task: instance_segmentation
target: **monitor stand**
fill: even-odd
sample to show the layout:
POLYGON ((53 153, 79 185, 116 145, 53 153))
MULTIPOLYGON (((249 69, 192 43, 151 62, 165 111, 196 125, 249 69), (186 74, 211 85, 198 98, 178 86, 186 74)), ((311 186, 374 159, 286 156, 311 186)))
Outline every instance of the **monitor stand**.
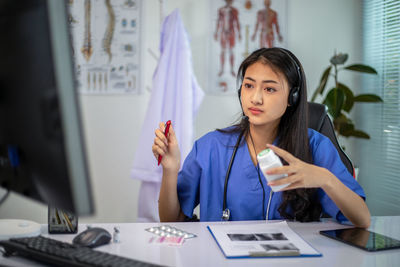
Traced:
POLYGON ((27 220, 9 219, 0 219, 0 240, 4 240, 12 238, 14 238, 31 237, 40 235, 41 231, 41 225, 35 222, 27 220))

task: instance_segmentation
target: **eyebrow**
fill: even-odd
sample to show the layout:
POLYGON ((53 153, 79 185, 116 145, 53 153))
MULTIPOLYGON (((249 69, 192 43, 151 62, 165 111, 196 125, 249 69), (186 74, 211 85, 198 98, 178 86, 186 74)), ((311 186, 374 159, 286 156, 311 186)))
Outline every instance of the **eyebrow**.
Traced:
MULTIPOLYGON (((278 84, 278 82, 274 80, 263 80, 262 83, 274 83, 278 84)), ((251 81, 255 82, 257 81, 250 77, 245 77, 245 79, 247 79, 251 81)))

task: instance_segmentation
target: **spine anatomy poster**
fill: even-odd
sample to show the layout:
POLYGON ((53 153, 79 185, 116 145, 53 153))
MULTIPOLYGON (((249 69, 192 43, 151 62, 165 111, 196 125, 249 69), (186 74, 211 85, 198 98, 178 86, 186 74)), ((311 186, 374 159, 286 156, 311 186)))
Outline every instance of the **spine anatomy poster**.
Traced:
POLYGON ((287 39, 286 7, 287 5, 286 0, 212 0, 210 3, 211 10, 210 31, 209 36, 210 44, 209 57, 210 63, 208 66, 209 77, 208 92, 212 94, 224 95, 237 93, 238 87, 236 83, 236 77, 239 66, 244 59, 256 49, 264 47, 286 47, 287 39))
POLYGON ((139 87, 140 51, 140 0, 69 0, 69 18, 73 43, 73 50, 78 86, 80 92, 86 94, 136 94, 140 93, 139 87))

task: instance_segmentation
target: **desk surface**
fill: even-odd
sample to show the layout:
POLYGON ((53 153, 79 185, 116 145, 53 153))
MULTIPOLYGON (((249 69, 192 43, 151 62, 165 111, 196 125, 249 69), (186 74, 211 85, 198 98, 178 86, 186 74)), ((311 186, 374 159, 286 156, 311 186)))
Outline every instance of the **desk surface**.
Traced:
MULTIPOLYGON (((195 233, 198 237, 188 240, 180 247, 163 246, 148 242, 153 235, 143 229, 161 225, 163 223, 127 223, 105 224, 91 224, 107 229, 111 234, 115 225, 120 227, 120 243, 113 243, 97 248, 97 250, 104 251, 126 257, 167 266, 253 266, 266 265, 283 267, 296 265, 325 267, 334 266, 346 267, 366 266, 370 267, 375 266, 400 266, 400 249, 378 252, 367 252, 320 235, 318 231, 349 227, 329 221, 315 223, 306 223, 288 222, 289 226, 312 246, 322 253, 323 257, 299 258, 284 258, 226 259, 207 229, 207 225, 218 224, 222 222, 168 223, 168 224, 189 232, 195 233)), ((400 216, 384 216, 380 217, 373 217, 371 227, 368 229, 400 240, 400 216)), ((0 265, 13 266, 40 266, 21 258, 6 258, 0 257, 0 265)), ((50 238, 71 242, 75 235, 51 235, 50 238)), ((262 221, 242 222, 229 222, 233 224, 256 223, 266 223, 262 221)), ((47 225, 42 225, 42 232, 44 236, 49 236, 47 232, 47 225)), ((86 230, 86 225, 79 225, 79 232, 86 230)))

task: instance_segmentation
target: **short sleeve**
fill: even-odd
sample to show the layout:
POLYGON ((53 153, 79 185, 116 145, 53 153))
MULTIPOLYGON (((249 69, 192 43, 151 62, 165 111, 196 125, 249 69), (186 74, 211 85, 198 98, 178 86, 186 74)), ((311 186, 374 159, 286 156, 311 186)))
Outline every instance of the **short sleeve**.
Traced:
MULTIPOLYGON (((348 171, 341 159, 336 148, 330 140, 326 137, 318 133, 319 136, 312 138, 315 140, 310 141, 311 146, 314 147, 313 152, 313 156, 314 164, 318 166, 323 167, 327 169, 332 173, 346 186, 365 200, 365 194, 362 188, 354 178, 348 171)), ((336 205, 325 192, 321 189, 318 190, 318 196, 324 212, 328 214, 333 218, 341 222, 347 220, 347 219, 342 213, 336 205)))
POLYGON ((194 209, 199 203, 199 187, 201 174, 202 170, 197 160, 197 143, 196 141, 191 151, 186 158, 184 162, 183 166, 181 170, 178 174, 177 187, 178 198, 182 211, 187 217, 192 218, 194 209))

